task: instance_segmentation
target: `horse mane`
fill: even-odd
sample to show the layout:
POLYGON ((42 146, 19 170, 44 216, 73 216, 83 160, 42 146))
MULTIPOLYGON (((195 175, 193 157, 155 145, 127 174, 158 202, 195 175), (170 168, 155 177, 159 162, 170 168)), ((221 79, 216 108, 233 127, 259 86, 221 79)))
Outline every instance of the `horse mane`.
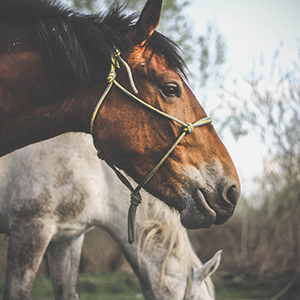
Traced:
MULTIPOLYGON (((172 255, 179 258, 187 268, 198 269, 203 265, 195 253, 188 236, 187 232, 180 223, 179 214, 167 207, 165 207, 165 204, 158 201, 153 197, 148 194, 148 196, 143 198, 142 204, 147 217, 143 223, 138 242, 139 244, 138 248, 142 254, 144 252, 148 244, 158 249, 166 249, 167 245, 166 255, 163 261, 160 272, 159 285, 161 289, 161 286, 165 271, 165 268, 168 258, 172 255)), ((214 296, 214 287, 210 278, 205 279, 210 294, 214 296)))
MULTIPOLYGON (((48 68, 57 79, 69 85, 82 84, 99 79, 99 71, 108 73, 111 61, 110 56, 116 47, 122 52, 126 52, 130 46, 129 42, 126 38, 126 35, 135 23, 137 19, 137 13, 126 15, 123 11, 125 5, 113 4, 108 11, 101 14, 84 14, 73 11, 60 5, 54 0, 2 0, 0 6, 0 14, 1 22, 5 21, 27 27, 33 28, 35 44, 40 54, 43 58, 48 68)), ((169 65, 181 74, 185 76, 185 64, 180 54, 179 47, 165 36, 156 31, 149 40, 148 45, 156 52, 164 55, 169 65)))

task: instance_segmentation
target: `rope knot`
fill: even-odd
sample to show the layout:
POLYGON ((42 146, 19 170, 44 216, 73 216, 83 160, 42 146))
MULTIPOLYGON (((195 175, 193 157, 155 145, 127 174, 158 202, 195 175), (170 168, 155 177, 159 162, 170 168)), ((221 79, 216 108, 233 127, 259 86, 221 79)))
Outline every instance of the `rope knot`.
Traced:
POLYGON ((189 134, 193 132, 193 128, 194 128, 193 124, 190 123, 188 124, 187 125, 184 129, 184 131, 188 133, 189 134))
POLYGON ((137 208, 138 206, 141 202, 141 196, 137 189, 131 192, 131 202, 128 213, 128 240, 131 245, 134 242, 135 238, 135 221, 137 208))
POLYGON ((115 58, 116 58, 120 57, 121 53, 117 48, 114 54, 115 58))
POLYGON ((141 202, 142 198, 141 200, 141 196, 139 192, 138 193, 132 192, 131 195, 131 204, 135 206, 136 207, 138 207, 141 202))
POLYGON ((113 82, 116 78, 116 72, 114 71, 110 71, 108 75, 107 79, 109 83, 113 82))

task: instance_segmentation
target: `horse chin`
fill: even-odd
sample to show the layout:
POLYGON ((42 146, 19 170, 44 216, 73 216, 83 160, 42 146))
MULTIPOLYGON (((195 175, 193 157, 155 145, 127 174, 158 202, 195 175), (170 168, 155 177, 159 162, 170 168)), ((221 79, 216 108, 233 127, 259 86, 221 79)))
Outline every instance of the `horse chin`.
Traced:
POLYGON ((197 193, 197 197, 196 201, 194 200, 187 200, 185 208, 181 211, 180 215, 180 219, 183 226, 188 229, 194 229, 207 228, 211 227, 214 223, 217 217, 216 213, 208 204, 203 194, 198 189, 197 193))

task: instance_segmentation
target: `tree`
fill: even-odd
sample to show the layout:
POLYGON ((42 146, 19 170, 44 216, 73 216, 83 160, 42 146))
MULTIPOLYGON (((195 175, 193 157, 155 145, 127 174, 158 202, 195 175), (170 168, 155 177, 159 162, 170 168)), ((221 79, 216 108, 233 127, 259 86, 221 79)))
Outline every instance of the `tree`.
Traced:
MULTIPOLYGON (((255 210, 255 215, 248 215, 248 233, 249 239, 247 243, 253 261, 256 253, 260 258, 264 269, 259 271, 277 274, 286 274, 293 277, 300 273, 300 160, 300 87, 299 83, 300 73, 295 62, 295 69, 285 74, 278 73, 281 78, 276 84, 267 82, 261 78, 255 78, 257 72, 251 72, 253 76, 248 82, 251 92, 250 98, 243 99, 236 94, 237 102, 231 105, 232 113, 227 124, 234 129, 233 133, 237 139, 242 135, 246 135, 251 129, 260 134, 261 140, 266 146, 268 150, 268 154, 264 160, 264 167, 263 174, 255 179, 259 187, 248 200, 248 204, 259 197, 258 206, 255 210)), ((276 64, 279 52, 275 51, 271 74, 277 69, 276 64)))
POLYGON ((215 87, 221 87, 223 83, 224 79, 224 75, 222 72, 222 68, 225 62, 226 43, 224 37, 219 30, 216 25, 212 26, 211 24, 208 24, 206 34, 198 37, 198 45, 197 45, 200 49, 200 57, 199 61, 200 75, 200 87, 207 87, 209 83, 213 83, 215 87))

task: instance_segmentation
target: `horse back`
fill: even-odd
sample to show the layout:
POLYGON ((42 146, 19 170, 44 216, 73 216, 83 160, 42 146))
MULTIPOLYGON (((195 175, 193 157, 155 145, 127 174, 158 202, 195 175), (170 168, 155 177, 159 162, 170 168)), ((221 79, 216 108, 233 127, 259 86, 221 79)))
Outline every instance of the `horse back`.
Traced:
POLYGON ((29 146, 6 156, 0 159, 0 190, 1 194, 0 201, 0 232, 9 234, 13 225, 24 220, 41 220, 45 225, 54 227, 55 237, 59 238, 69 235, 75 235, 86 230, 89 226, 100 225, 106 220, 103 215, 110 200, 105 198, 110 192, 110 186, 105 178, 105 171, 93 148, 91 139, 88 135, 78 134, 68 134, 60 137, 29 146), (76 151, 70 156, 70 147, 77 147, 76 151))

